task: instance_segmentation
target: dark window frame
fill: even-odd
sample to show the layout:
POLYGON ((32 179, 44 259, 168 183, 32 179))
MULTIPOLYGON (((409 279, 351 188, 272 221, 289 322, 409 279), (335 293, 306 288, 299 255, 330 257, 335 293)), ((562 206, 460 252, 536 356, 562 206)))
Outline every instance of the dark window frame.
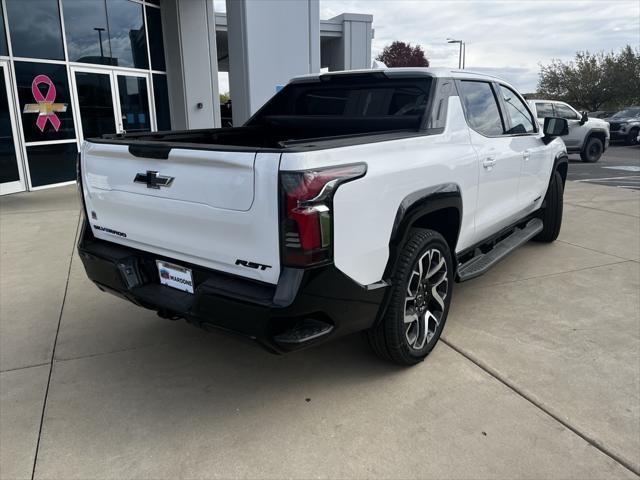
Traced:
POLYGON ((501 82, 494 82, 494 90, 498 95, 499 103, 500 107, 503 111, 503 115, 507 122, 503 136, 509 137, 520 136, 526 136, 537 135, 539 132, 538 123, 535 116, 532 112, 530 107, 524 98, 520 96, 516 90, 509 86, 501 82), (500 92, 500 87, 505 88, 512 92, 516 97, 520 99, 529 115, 533 128, 533 132, 515 133, 508 133, 510 129, 515 126, 511 123, 511 118, 506 104, 500 92), (508 128, 506 128, 508 124, 508 128))

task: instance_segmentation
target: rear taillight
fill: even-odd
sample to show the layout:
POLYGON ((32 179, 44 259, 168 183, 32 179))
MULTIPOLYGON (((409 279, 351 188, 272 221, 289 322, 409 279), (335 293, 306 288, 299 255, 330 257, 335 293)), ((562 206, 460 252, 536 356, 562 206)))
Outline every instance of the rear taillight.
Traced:
POLYGON ((322 169, 301 171, 281 172, 280 177, 282 196, 282 214, 281 229, 283 252, 282 264, 289 266, 309 266, 331 261, 332 255, 333 194, 340 184, 363 176, 366 172, 366 164, 351 165, 322 169))

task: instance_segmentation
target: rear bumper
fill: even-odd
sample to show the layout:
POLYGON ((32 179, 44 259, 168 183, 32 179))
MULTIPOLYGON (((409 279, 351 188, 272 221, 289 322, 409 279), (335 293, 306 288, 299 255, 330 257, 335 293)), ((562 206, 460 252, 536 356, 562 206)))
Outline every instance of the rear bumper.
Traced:
POLYGON ((116 295, 140 306, 157 311, 164 318, 182 317, 189 322, 207 329, 219 329, 255 340, 271 351, 282 353, 369 328, 376 319, 385 292, 384 288, 368 291, 351 280, 332 265, 307 270, 283 268, 277 285, 266 284, 233 276, 94 238, 85 221, 78 245, 78 251, 88 277, 102 290, 116 295), (157 259, 180 264, 192 270, 195 290, 193 295, 160 284, 156 264, 157 259), (328 334, 302 343, 279 343, 275 337, 291 329, 302 320, 311 318, 330 324, 333 328, 328 334))

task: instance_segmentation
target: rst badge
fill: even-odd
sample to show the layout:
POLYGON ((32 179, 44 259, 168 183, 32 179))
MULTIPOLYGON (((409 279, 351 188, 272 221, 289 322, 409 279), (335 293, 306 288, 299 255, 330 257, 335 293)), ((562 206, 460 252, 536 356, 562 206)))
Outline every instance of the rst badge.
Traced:
POLYGON ((160 187, 170 187, 175 177, 164 176, 160 175, 159 176, 157 171, 146 171, 146 173, 137 173, 134 179, 134 183, 141 183, 146 184, 147 188, 160 189, 160 187))

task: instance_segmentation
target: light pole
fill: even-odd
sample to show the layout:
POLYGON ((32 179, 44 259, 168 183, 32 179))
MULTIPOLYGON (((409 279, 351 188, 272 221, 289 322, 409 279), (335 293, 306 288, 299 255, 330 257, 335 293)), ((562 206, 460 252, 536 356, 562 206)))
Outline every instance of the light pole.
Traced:
POLYGON ((94 27, 93 29, 98 32, 99 38, 100 49, 101 55, 101 59, 104 58, 104 54, 102 40, 102 32, 105 31, 105 28, 99 27, 94 27))
POLYGON ((448 43, 451 44, 455 44, 455 43, 459 44, 459 64, 458 68, 460 68, 464 69, 465 65, 465 59, 464 59, 466 52, 463 55, 463 49, 465 49, 466 51, 465 45, 463 41, 461 40, 457 40, 449 38, 447 38, 448 43))

